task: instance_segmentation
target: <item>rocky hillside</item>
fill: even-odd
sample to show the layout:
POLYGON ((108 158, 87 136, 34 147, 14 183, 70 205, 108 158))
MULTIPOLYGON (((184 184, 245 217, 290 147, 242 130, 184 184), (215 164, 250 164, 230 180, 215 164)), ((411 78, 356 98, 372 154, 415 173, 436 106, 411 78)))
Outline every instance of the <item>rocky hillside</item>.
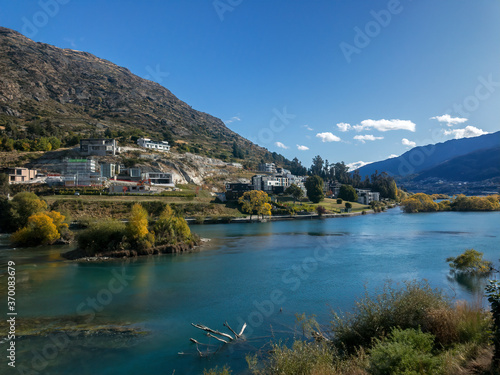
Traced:
POLYGON ((239 158, 257 162, 261 159, 273 160, 272 154, 228 129, 220 119, 193 109, 161 85, 134 75, 129 70, 85 52, 59 48, 43 43, 37 43, 12 30, 0 26, 0 126, 10 129, 12 124, 21 130, 33 121, 43 126, 48 123, 65 134, 76 133, 85 136, 97 136, 106 132, 114 134, 159 137, 174 140, 181 151, 191 150, 204 155, 226 158, 234 157, 233 147, 237 146, 239 158))

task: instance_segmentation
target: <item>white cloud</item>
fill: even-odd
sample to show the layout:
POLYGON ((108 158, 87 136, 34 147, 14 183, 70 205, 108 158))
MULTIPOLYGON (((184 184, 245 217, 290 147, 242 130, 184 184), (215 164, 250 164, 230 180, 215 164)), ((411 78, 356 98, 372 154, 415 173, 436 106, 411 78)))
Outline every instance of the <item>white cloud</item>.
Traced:
POLYGON ((466 118, 452 117, 448 114, 446 114, 444 115, 431 117, 430 119, 434 119, 440 122, 444 122, 445 123, 449 126, 451 126, 462 123, 466 122, 468 119, 466 118))
POLYGON ((301 126, 307 129, 305 130, 313 131, 314 129, 310 127, 310 126, 306 124, 306 125, 301 126))
POLYGON ((408 140, 409 139, 403 138, 402 140, 402 144, 404 145, 412 148, 416 146, 416 142, 408 140))
POLYGON ((365 143, 365 141, 373 141, 377 140, 384 139, 384 137, 376 137, 373 135, 368 134, 364 135, 357 135, 353 137, 353 138, 362 142, 363 143, 365 143))
POLYGON ((297 149, 302 151, 306 151, 310 149, 308 147, 303 145, 298 145, 297 143, 297 149))
POLYGON ((317 139, 318 138, 321 138, 322 142, 337 142, 341 141, 341 139, 330 132, 325 132, 316 134, 317 139))
POLYGON ((347 170, 351 171, 355 170, 364 166, 368 164, 370 164, 370 162, 367 162, 360 161, 356 162, 350 163, 346 165, 349 169, 347 170))
POLYGON ((416 126, 412 121, 406 120, 393 119, 389 120, 384 119, 378 120, 367 119, 362 121, 361 125, 357 125, 353 127, 356 131, 371 129, 375 129, 382 132, 394 130, 406 130, 414 132, 416 126))
POLYGON ((341 123, 336 124, 336 125, 339 129, 341 132, 345 132, 351 129, 352 128, 350 124, 341 122, 341 123))
POLYGON ((286 149, 290 148, 288 147, 281 142, 275 142, 275 145, 280 148, 286 149))
POLYGON ((455 139, 467 138, 474 137, 486 134, 488 134, 488 132, 484 131, 483 130, 476 127, 472 126, 469 125, 462 129, 444 130, 444 134, 447 135, 453 135, 455 139))
POLYGON ((387 159, 394 158, 398 157, 398 155, 394 154, 392 154, 388 156, 387 159))
POLYGON ((241 117, 240 119, 238 116, 234 116, 230 119, 223 122, 226 124, 229 124, 236 121, 241 121, 241 117))

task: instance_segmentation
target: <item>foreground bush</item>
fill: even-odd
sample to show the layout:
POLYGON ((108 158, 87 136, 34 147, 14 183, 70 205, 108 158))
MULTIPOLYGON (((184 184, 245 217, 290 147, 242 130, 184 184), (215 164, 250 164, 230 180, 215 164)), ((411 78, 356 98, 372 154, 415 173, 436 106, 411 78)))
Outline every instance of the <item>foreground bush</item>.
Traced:
POLYGON ((424 374, 436 374, 440 373, 444 362, 439 358, 432 355, 434 340, 434 336, 428 333, 424 333, 420 330, 410 329, 402 330, 395 327, 386 339, 375 340, 375 344, 370 351, 370 365, 369 369, 371 374, 378 375, 424 374))
POLYGON ((357 304, 353 312, 342 317, 335 314, 331 332, 321 332, 318 323, 313 319, 306 319, 305 314, 297 315, 297 321, 307 323, 302 325, 304 338, 313 337, 314 341, 297 340, 289 347, 281 343, 274 344, 266 357, 262 358, 257 355, 246 357, 249 367, 253 375, 337 375, 342 374, 357 375, 378 374, 383 375, 416 374, 498 374, 491 360, 493 350, 490 344, 492 320, 491 315, 482 309, 482 305, 471 305, 462 301, 453 304, 440 290, 431 289, 427 282, 406 282, 403 287, 397 288, 392 284, 387 284, 379 294, 374 296, 365 295, 357 304))
POLYGON ((366 293, 363 299, 357 302, 353 312, 341 315, 334 313, 331 327, 334 338, 334 343, 340 348, 352 352, 360 346, 369 347, 373 339, 387 335, 394 326, 404 329, 412 328, 417 329, 425 324, 427 312, 436 309, 449 307, 449 300, 441 291, 432 289, 427 282, 406 282, 403 288, 396 288, 392 285, 387 285, 380 294, 373 297, 366 293))

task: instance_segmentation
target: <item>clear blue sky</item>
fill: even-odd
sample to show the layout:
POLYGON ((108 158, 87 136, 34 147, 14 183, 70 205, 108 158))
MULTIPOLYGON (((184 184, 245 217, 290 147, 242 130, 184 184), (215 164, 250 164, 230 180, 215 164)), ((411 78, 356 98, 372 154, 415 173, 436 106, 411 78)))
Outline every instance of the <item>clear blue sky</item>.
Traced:
POLYGON ((42 0, 38 1, 1 1, 0 6, 0 25, 17 30, 36 41, 89 52, 127 68, 137 75, 157 81, 194 108, 221 118, 233 130, 262 146, 291 158, 297 156, 308 167, 313 156, 318 154, 332 162, 343 160, 347 163, 374 161, 401 154, 413 146, 500 130, 500 0, 424 0, 378 1, 210 0, 168 1, 42 0))

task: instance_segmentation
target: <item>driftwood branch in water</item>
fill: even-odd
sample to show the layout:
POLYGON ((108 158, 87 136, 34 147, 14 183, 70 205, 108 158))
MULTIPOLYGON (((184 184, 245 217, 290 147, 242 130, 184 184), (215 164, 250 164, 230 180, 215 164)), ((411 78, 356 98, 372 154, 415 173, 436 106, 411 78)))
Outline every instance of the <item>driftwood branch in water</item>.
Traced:
POLYGON ((227 344, 229 342, 216 336, 211 334, 212 333, 207 333, 207 336, 212 337, 222 342, 227 344))
POLYGON ((226 323, 222 324, 229 329, 234 335, 236 339, 240 338, 240 335, 235 332, 229 325, 227 321, 224 322, 226 323))
POLYGON ((215 330, 212 329, 204 325, 191 323, 194 327, 205 331, 209 333, 217 334, 217 335, 225 337, 231 341, 235 339, 234 338, 228 334, 215 330))
POLYGON ((247 326, 247 325, 245 322, 244 325, 243 325, 241 330, 239 334, 238 333, 238 337, 241 337, 242 336, 244 331, 247 326))
MULTIPOLYGON (((234 338, 230 335, 226 333, 218 331, 219 330, 214 330, 204 325, 191 323, 191 325, 197 328, 206 332, 208 337, 211 337, 225 344, 227 344, 231 341, 239 339, 243 334, 243 333, 246 328, 248 324, 244 323, 239 334, 236 333, 229 325, 226 320, 223 325, 229 329, 233 333, 235 337, 234 338), (225 339, 215 336, 216 334, 230 340, 226 341, 225 339)), ((199 350, 198 345, 202 345, 211 346, 208 344, 203 344, 192 338, 188 339, 193 343, 196 344, 196 348, 200 356, 204 356, 203 353, 199 350)), ((219 348, 213 353, 216 353, 222 346, 219 345, 219 348)))

